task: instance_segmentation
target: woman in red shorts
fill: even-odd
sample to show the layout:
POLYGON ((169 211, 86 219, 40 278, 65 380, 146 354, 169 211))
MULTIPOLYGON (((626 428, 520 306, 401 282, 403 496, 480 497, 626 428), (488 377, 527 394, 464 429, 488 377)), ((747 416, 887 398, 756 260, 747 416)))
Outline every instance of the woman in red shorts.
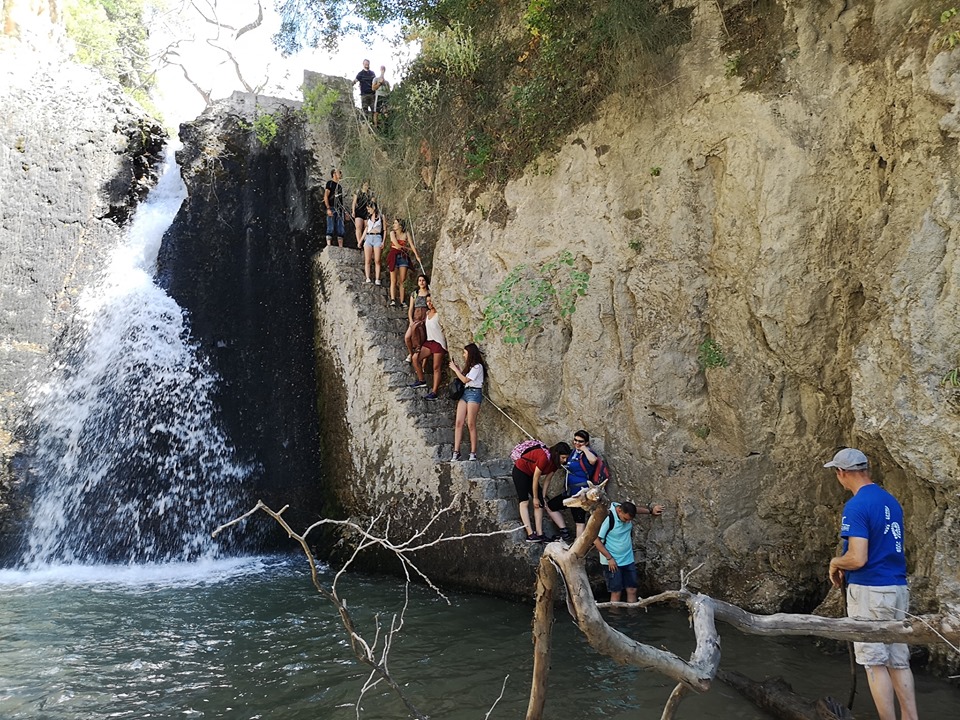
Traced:
POLYGON ((390 279, 389 294, 390 298, 389 307, 404 307, 405 283, 408 270, 412 266, 411 251, 422 266, 418 252, 407 229, 406 221, 400 218, 395 218, 390 234, 390 248, 388 253, 387 262, 390 279), (399 301, 397 298, 399 285, 399 301))

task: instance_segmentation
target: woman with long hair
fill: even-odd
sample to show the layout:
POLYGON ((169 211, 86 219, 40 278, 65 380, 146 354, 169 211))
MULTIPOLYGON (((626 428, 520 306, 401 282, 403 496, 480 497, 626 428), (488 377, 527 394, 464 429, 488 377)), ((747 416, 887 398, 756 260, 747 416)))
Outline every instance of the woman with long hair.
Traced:
POLYGON ((545 503, 545 492, 552 474, 567 462, 570 454, 570 446, 565 442, 560 442, 551 447, 535 446, 526 449, 515 462, 512 474, 519 501, 519 511, 527 534, 526 541, 531 543, 548 541, 543 533, 543 510, 545 503), (531 525, 529 506, 532 497, 534 507, 534 526, 531 525))
POLYGON ((405 285, 408 269, 412 266, 411 251, 421 265, 423 264, 413 242, 412 235, 408 233, 406 221, 400 218, 395 218, 390 234, 390 247, 387 258, 387 264, 390 280, 389 294, 390 298, 389 307, 402 307, 404 303, 405 285), (397 299, 397 291, 399 285, 399 303, 397 299))
POLYGON ((364 270, 367 284, 371 282, 370 271, 371 260, 375 260, 375 285, 381 285, 381 249, 383 245, 383 221, 376 202, 370 201, 367 206, 368 215, 363 232, 362 243, 364 254, 364 270))
POLYGON ((410 386, 414 388, 425 387, 424 365, 428 358, 432 358, 433 383, 432 390, 423 398, 427 400, 437 400, 442 372, 442 361, 447 352, 446 340, 440 324, 438 313, 433 304, 431 296, 427 295, 426 299, 427 307, 427 312, 424 324, 426 332, 426 340, 421 347, 418 356, 414 358, 413 364, 418 380, 410 386))
POLYGON ((352 203, 352 214, 354 219, 355 235, 358 249, 362 249, 362 239, 368 214, 367 206, 372 200, 373 195, 370 189, 368 180, 363 180, 360 188, 354 195, 352 203))
POLYGON ((420 274, 417 279, 417 290, 411 295, 408 310, 408 327, 404 336, 404 341, 408 351, 407 362, 411 362, 419 353, 421 347, 426 339, 426 335, 424 323, 427 315, 427 304, 426 300, 430 293, 429 288, 429 277, 424 274, 420 274))
POLYGON ((466 423, 469 433, 471 450, 468 459, 476 462, 478 439, 476 421, 482 401, 482 388, 485 380, 486 368, 481 352, 475 343, 470 343, 463 347, 463 365, 462 369, 451 357, 449 365, 452 371, 465 385, 464 392, 457 404, 455 420, 455 434, 452 461, 461 460, 460 448, 464 423, 466 423))

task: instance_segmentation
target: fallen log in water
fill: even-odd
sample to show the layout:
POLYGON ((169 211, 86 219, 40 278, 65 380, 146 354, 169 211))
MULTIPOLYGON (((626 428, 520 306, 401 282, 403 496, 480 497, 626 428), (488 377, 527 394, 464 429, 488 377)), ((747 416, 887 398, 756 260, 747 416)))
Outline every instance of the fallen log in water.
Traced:
POLYGON ((734 671, 725 671, 721 669, 717 671, 716 677, 739 692, 745 697, 762 709, 783 720, 853 720, 854 716, 847 708, 833 698, 827 697, 815 701, 811 701, 794 693, 790 684, 780 677, 769 678, 761 682, 757 682, 742 674, 734 671))

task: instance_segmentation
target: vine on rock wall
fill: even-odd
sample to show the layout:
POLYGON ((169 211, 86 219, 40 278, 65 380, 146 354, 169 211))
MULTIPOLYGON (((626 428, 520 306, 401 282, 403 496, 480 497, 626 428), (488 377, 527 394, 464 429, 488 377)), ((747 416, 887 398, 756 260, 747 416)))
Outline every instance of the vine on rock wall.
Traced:
POLYGON ((513 268, 487 299, 483 312, 483 319, 473 338, 478 342, 483 342, 489 333, 495 330, 501 331, 504 343, 517 344, 525 342, 525 331, 529 328, 542 326, 544 316, 555 312, 562 318, 571 315, 576 309, 576 299, 586 294, 589 281, 589 272, 576 270, 574 256, 568 251, 564 251, 555 258, 538 267, 522 264, 513 268))

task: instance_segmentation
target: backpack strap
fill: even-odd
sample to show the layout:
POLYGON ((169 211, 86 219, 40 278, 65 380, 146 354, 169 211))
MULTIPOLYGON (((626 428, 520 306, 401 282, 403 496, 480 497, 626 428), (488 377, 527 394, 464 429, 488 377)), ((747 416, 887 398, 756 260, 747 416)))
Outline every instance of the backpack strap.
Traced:
POLYGON ((607 517, 604 522, 609 521, 609 526, 606 531, 600 538, 601 543, 605 544, 606 540, 609 534, 615 526, 614 512, 611 508, 607 517))

